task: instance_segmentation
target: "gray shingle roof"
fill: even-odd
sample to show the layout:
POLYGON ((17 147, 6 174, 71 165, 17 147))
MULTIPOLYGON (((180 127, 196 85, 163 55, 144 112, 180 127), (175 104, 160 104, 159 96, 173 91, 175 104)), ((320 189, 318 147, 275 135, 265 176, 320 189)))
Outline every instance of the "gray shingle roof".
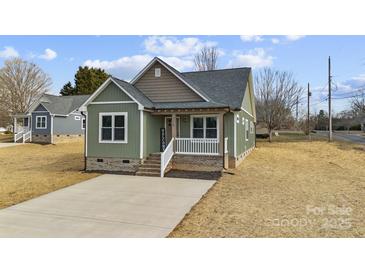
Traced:
POLYGON ((121 86, 132 96, 140 103, 145 107, 149 108, 153 108, 153 104, 151 100, 144 95, 141 91, 134 86, 127 82, 119 79, 115 77, 112 77, 113 79, 114 80, 121 86))
POLYGON ((67 115, 72 112, 78 108, 88 99, 90 95, 86 95, 66 96, 59 96, 48 94, 44 94, 41 98, 39 102, 40 103, 52 114, 65 115, 67 115))
POLYGON ((240 109, 241 107, 245 92, 249 79, 248 79, 251 72, 251 68, 237 68, 235 69, 228 69, 208 71, 190 72, 186 72, 181 74, 183 75, 207 94, 209 98, 213 101, 218 103, 224 105, 228 106, 233 109, 240 109))

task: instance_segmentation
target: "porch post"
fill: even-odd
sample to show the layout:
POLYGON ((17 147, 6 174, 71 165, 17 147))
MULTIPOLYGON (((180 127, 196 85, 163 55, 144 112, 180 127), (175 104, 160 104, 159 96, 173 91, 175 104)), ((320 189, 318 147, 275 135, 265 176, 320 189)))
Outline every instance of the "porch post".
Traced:
POLYGON ((224 155, 224 136, 223 121, 223 117, 224 113, 220 113, 218 117, 219 136, 219 155, 224 155))
MULTIPOLYGON (((171 123, 171 138, 173 139, 177 137, 177 123, 176 114, 172 114, 171 123)), ((175 146, 175 142, 173 142, 173 151, 175 152, 176 150, 175 146)))

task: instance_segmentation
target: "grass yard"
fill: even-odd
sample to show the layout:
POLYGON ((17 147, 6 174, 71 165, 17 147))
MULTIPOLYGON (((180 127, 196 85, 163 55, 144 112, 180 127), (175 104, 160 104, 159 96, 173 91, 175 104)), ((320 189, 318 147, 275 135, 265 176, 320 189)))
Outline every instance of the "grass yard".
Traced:
POLYGON ((226 173, 184 219, 170 235, 170 237, 365 237, 365 153, 364 146, 353 145, 348 143, 329 143, 325 141, 286 141, 285 136, 277 143, 258 142, 258 148, 237 168, 226 173))
POLYGON ((4 148, 0 148, 0 209, 53 191, 97 176, 95 173, 85 173, 82 171, 84 163, 83 160, 83 144, 79 142, 72 142, 65 144, 50 145, 28 144, 4 148))

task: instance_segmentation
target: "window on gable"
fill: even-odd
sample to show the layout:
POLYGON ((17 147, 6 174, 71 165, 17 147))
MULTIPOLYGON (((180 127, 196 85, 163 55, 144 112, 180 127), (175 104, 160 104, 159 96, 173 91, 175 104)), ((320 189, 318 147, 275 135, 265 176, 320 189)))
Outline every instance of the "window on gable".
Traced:
POLYGON ((161 75, 161 68, 155 68, 155 77, 160 77, 161 75))
POLYGON ((126 121, 127 113, 100 113, 100 123, 101 123, 99 131, 100 131, 100 135, 99 142, 107 142, 126 143, 127 141, 127 132, 126 121))
POLYGON ((47 127, 47 117, 45 116, 36 116, 36 129, 46 129, 47 127))

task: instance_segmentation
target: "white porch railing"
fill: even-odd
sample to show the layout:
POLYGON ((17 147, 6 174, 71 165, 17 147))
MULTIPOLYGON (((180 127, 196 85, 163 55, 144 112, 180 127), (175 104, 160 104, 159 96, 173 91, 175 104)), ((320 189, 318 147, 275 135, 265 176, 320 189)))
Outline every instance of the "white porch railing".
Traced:
POLYGON ((161 154, 161 171, 160 176, 163 177, 164 177, 165 170, 167 166, 174 154, 174 149, 173 151, 174 143, 174 138, 172 138, 170 142, 165 149, 161 154))
POLYGON ((24 143, 29 139, 31 143, 31 138, 32 134, 31 136, 31 131, 29 131, 23 134, 23 143, 24 143))
POLYGON ((176 138, 176 153, 179 154, 186 154, 207 155, 219 155, 219 140, 217 139, 192 138, 191 138, 176 138))
POLYGON ((20 139, 23 137, 23 131, 21 131, 15 134, 14 135, 14 143, 15 143, 20 139))

